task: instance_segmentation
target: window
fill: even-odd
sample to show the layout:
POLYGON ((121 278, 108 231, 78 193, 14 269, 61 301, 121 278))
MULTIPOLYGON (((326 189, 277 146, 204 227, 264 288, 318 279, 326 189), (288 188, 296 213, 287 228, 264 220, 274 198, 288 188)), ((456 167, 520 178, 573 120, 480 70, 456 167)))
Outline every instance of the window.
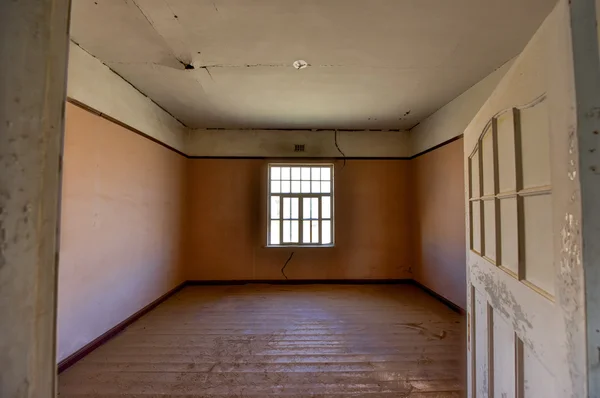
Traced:
POLYGON ((269 164, 268 227, 267 246, 333 246, 333 164, 269 164))

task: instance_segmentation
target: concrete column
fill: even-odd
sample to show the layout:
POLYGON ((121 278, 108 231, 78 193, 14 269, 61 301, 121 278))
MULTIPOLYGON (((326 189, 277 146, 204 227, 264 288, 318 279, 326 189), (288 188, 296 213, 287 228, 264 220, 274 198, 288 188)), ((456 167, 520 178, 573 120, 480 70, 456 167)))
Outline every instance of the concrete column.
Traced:
POLYGON ((55 359, 57 261, 60 179, 68 42, 69 0, 0 0, 0 397, 50 397, 55 395, 56 366, 55 359))

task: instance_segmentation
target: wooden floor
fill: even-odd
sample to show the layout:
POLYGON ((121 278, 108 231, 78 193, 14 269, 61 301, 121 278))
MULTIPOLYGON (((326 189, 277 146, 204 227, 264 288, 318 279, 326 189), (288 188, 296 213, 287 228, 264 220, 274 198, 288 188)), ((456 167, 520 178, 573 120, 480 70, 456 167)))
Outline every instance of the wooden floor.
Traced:
POLYGON ((464 326, 462 317, 413 285, 246 285, 221 287, 187 287, 135 323, 115 338, 93 352, 59 376, 59 396, 64 397, 163 397, 167 396, 212 397, 261 397, 274 396, 297 397, 463 397, 464 326))

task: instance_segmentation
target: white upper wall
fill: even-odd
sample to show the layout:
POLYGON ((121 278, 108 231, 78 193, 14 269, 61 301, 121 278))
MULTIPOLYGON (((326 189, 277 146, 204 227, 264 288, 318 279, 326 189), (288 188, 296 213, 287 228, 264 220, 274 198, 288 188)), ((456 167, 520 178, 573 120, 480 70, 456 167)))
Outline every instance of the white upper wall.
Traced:
POLYGON ((511 60, 493 72, 482 80, 424 120, 410 131, 412 152, 413 156, 455 137, 462 135, 465 129, 494 90, 500 81, 510 68, 515 60, 511 60))
POLYGON ((188 131, 183 125, 101 62, 72 42, 70 46, 68 76, 68 96, 92 108, 124 123, 180 151, 185 152, 185 137, 188 131))
MULTIPOLYGON (((336 147, 335 130, 216 130, 191 130, 186 148, 187 154, 191 156, 227 156, 288 157, 343 157, 336 147), (305 145, 305 152, 293 152, 296 144, 305 145)), ((396 131, 337 131, 337 144, 346 157, 411 157, 409 133, 396 131)))

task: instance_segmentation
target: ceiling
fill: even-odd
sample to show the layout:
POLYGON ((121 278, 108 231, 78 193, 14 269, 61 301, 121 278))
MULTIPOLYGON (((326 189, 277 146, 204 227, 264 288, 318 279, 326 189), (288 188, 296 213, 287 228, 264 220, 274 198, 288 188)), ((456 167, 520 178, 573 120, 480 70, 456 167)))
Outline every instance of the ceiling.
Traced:
POLYGON ((460 94, 495 69, 519 53, 553 6, 554 0, 190 0, 77 0, 72 2, 72 40, 99 59, 187 126, 193 128, 353 129, 408 129, 460 94), (295 69, 291 64, 300 58, 310 65, 304 69, 295 69))

